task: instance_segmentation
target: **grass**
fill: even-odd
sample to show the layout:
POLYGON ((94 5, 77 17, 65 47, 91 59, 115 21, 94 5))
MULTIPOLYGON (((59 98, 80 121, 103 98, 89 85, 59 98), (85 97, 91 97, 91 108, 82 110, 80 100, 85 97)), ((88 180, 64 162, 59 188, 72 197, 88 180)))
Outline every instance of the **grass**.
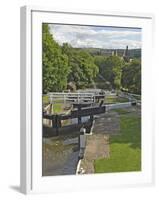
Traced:
MULTIPOLYGON (((63 101, 61 100, 55 100, 57 101, 53 103, 53 113, 57 113, 56 114, 63 112, 63 101)), ((49 104, 49 97, 47 96, 43 96, 42 100, 43 104, 43 105, 48 104, 49 104)))
MULTIPOLYGON (((96 174, 97 173, 118 172, 139 171, 141 170, 141 119, 137 114, 131 113, 133 114, 124 115, 120 116, 120 134, 115 136, 111 136, 110 139, 110 157, 106 159, 99 159, 95 160, 94 165, 96 174)), ((119 114, 122 113, 120 109, 119 114)))
POLYGON ((43 104, 48 104, 49 103, 49 99, 48 96, 43 96, 42 99, 43 104))
MULTIPOLYGON (((133 111, 130 111, 129 109, 127 110, 128 109, 118 108, 113 110, 113 111, 116 111, 118 114, 122 115, 122 114, 129 114, 129 113, 132 113, 133 111)), ((134 111, 134 112, 136 112, 134 111)))
POLYGON ((63 110, 63 104, 61 103, 54 103, 53 106, 53 113, 56 113, 57 114, 62 112, 63 110))

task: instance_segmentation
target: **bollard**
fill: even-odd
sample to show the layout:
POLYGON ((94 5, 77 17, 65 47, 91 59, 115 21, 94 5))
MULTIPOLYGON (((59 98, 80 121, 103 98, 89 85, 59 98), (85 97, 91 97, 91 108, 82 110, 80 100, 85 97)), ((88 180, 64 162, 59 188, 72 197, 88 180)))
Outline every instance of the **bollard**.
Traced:
POLYGON ((80 130, 80 135, 84 135, 86 132, 86 130, 83 126, 80 130))
POLYGON ((78 146, 80 150, 80 145, 81 141, 80 143, 81 137, 80 136, 85 134, 86 132, 86 130, 83 126, 80 130, 80 134, 78 138, 78 146))
POLYGON ((86 135, 80 135, 80 148, 85 149, 86 143, 86 135))
POLYGON ((78 155, 79 159, 83 159, 84 155, 84 151, 86 146, 86 137, 85 132, 86 134, 86 130, 83 126, 80 130, 79 143, 78 142, 80 151, 79 153, 79 157, 78 155))

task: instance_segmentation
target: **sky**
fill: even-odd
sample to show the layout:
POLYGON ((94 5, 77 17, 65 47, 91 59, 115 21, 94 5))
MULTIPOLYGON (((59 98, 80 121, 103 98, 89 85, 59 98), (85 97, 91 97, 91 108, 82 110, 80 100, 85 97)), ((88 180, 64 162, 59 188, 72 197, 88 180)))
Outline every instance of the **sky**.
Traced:
POLYGON ((76 48, 93 48, 114 49, 125 49, 128 44, 129 49, 141 48, 141 29, 133 28, 129 28, 109 27, 105 27, 107 26, 101 27, 91 26, 69 25, 65 25, 49 24, 50 30, 53 37, 60 45, 67 42, 68 43, 73 47, 76 48))

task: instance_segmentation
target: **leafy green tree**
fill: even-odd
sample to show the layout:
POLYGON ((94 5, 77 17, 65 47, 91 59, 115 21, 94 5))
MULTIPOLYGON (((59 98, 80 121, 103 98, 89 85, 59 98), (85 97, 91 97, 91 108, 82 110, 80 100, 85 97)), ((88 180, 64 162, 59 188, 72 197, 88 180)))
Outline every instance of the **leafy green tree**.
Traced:
POLYGON ((97 55, 99 56, 95 56, 94 59, 95 64, 99 67, 99 73, 102 74, 103 74, 103 72, 105 69, 106 65, 106 61, 107 57, 105 56, 97 55))
POLYGON ((121 85, 121 77, 123 62, 120 57, 116 56, 111 56, 107 57, 101 56, 96 56, 95 60, 95 64, 99 66, 99 72, 103 77, 105 80, 111 84, 112 88, 119 89, 120 89, 121 85))
POLYGON ((67 78, 70 71, 70 68, 68 64, 68 56, 65 54, 63 54, 61 48, 58 44, 53 38, 53 37, 50 32, 48 24, 43 24, 42 29, 42 37, 43 53, 42 57, 43 71, 43 93, 45 93, 53 91, 60 91, 66 88, 67 86, 67 78))
POLYGON ((120 57, 116 56, 109 56, 106 61, 106 66, 105 73, 104 73, 109 82, 112 84, 113 88, 118 89, 120 89, 121 83, 121 77, 123 62, 120 57))
POLYGON ((122 87, 126 89, 130 92, 138 94, 141 94, 141 60, 139 59, 135 59, 131 61, 132 62, 126 64, 123 69, 122 74, 122 87))
POLYGON ((71 71, 68 78, 68 82, 72 82, 76 83, 77 88, 83 88, 93 83, 96 76, 98 72, 98 68, 95 64, 94 62, 94 58, 86 51, 84 50, 80 50, 72 48, 71 46, 66 43, 64 45, 63 43, 62 49, 63 53, 67 54, 68 58, 69 65, 71 69, 71 71))

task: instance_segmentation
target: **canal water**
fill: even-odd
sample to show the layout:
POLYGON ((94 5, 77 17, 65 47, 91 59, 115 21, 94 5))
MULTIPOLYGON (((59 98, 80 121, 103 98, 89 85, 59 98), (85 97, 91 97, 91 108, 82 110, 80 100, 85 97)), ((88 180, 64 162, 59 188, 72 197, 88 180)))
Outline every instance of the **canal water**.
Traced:
MULTIPOLYGON (((79 147, 79 142, 78 138, 80 134, 80 130, 78 130, 78 132, 69 131, 71 132, 64 135, 55 136, 51 137, 46 137, 48 138, 43 137, 43 142, 42 147, 43 145, 42 168, 42 175, 44 176, 65 175, 72 175, 76 173, 77 163, 78 165, 79 147)), ((79 119, 75 118, 66 123, 73 124, 77 124, 79 119)), ((82 123, 87 122, 89 121, 89 117, 82 117, 82 123)))
POLYGON ((66 136, 61 136, 49 138, 43 138, 43 176, 63 175, 68 175, 75 174, 78 161, 79 150, 78 145, 78 138, 76 134, 70 134, 66 136))

